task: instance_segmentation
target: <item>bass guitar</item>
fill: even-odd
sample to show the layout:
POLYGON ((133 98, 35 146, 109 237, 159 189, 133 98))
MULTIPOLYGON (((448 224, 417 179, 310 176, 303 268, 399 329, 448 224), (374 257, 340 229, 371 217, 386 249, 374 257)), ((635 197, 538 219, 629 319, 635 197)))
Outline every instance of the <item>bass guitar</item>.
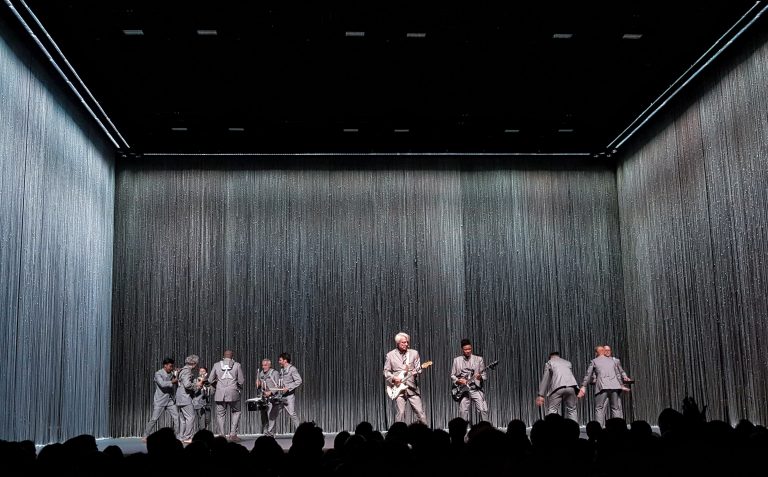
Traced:
MULTIPOLYGON (((469 376, 466 383, 462 385, 457 384, 453 384, 451 391, 451 395, 453 400, 457 402, 461 400, 471 390, 476 388, 473 378, 470 382, 470 378, 474 376, 469 376)), ((500 363, 497 359, 486 366, 477 373, 472 374, 480 374, 488 369, 492 370, 500 363)))
POLYGON ((386 391, 391 400, 395 400, 401 393, 405 391, 408 387, 405 383, 406 379, 412 375, 418 373, 419 369, 426 369, 434 363, 430 360, 420 364, 420 368, 409 371, 407 368, 399 372, 393 376, 393 380, 396 378, 400 380, 400 384, 396 385, 388 382, 387 385, 386 391))

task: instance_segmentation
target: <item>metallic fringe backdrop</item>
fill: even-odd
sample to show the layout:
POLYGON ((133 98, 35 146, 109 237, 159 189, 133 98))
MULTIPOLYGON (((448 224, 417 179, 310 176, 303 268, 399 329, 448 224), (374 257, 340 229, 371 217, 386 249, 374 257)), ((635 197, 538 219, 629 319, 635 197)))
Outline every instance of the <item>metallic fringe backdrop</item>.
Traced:
POLYGON ((768 320, 768 89, 768 43, 759 40, 749 52, 735 59, 733 67, 707 80, 696 100, 678 105, 620 165, 617 175, 629 350, 639 382, 635 387, 636 411, 639 416, 653 421, 660 407, 678 406, 684 395, 693 395, 700 403, 708 405, 708 416, 734 423, 744 417, 763 424, 768 423, 768 320))
MULTIPOLYGON (((539 416, 533 400, 548 351, 558 349, 572 362, 580 379, 596 343, 608 341, 624 351, 622 282, 615 176, 610 165, 579 164, 567 167, 509 159, 485 162, 480 158, 447 161, 359 157, 346 164, 343 158, 251 158, 224 160, 212 158, 153 157, 151 161, 123 162, 118 168, 116 195, 111 420, 113 436, 139 435, 151 412, 152 375, 166 355, 181 363, 186 354, 198 354, 208 367, 230 346, 247 374, 244 398, 254 397, 256 372, 261 358, 290 352, 305 381, 297 396, 299 418, 314 421, 328 431, 350 429, 365 419, 381 430, 393 422, 391 403, 385 394, 382 367, 385 353, 394 347, 393 335, 402 330, 411 334, 414 348, 436 364, 423 373, 425 408, 432 426, 443 427, 459 412, 448 391, 451 360, 460 353, 459 340, 470 337, 478 353, 501 362, 488 381, 492 422, 500 426, 517 417, 531 423, 539 416)), ((258 432, 256 413, 244 412, 241 433, 258 432)), ((280 432, 291 431, 285 419, 278 423, 280 432)))
MULTIPOLYGON (((35 67, 36 61, 27 50, 4 35, 0 39, 0 358, 2 365, 0 376, 0 439, 31 439, 39 443, 57 441, 83 433, 104 436, 108 434, 108 407, 113 227, 115 169, 111 151, 102 144, 102 133, 88 126, 89 121, 81 117, 79 105, 72 105, 67 93, 49 85, 58 83, 43 68, 35 67)), ((7 30, 0 20, 0 30, 7 30)))

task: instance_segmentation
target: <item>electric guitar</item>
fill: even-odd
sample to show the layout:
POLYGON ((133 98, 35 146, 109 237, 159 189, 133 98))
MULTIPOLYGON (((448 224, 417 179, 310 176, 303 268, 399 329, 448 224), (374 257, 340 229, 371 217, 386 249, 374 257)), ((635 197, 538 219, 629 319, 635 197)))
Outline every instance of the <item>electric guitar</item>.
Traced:
MULTIPOLYGON (((453 400, 457 402, 461 400, 470 390, 475 388, 476 386, 473 379, 467 378, 467 383, 462 385, 457 384, 453 384, 451 391, 451 395, 453 400)), ((500 362, 496 360, 487 365, 476 374, 480 374, 487 369, 493 370, 500 362)), ((474 378, 474 376, 470 376, 470 378, 474 378)))
POLYGON ((401 393, 405 391, 408 387, 405 383, 406 379, 412 375, 417 373, 421 369, 426 369, 434 363, 430 360, 422 363, 419 369, 411 370, 412 371, 404 370, 400 371, 392 377, 393 379, 398 378, 401 382, 397 385, 388 382, 387 385, 386 391, 391 400, 395 400, 401 393))

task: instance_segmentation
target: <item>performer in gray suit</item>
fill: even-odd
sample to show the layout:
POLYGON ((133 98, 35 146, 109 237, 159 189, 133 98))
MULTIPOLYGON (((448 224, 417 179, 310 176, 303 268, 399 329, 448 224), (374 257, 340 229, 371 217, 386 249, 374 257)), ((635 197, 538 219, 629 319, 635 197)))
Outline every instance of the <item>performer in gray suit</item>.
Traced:
POLYGON ((194 396, 199 389, 197 385, 197 381, 193 376, 193 372, 197 367, 199 360, 198 355, 190 355, 185 360, 185 366, 178 372, 178 385, 176 391, 176 404, 178 408, 180 423, 178 436, 182 443, 188 444, 192 442, 192 438, 197 429, 193 400, 194 396))
POLYGON ((268 429, 269 435, 274 435, 275 424, 280 412, 284 409, 289 416, 295 429, 299 424, 299 419, 295 407, 295 391, 302 383, 302 379, 297 370, 291 363, 291 358, 290 354, 284 352, 279 355, 278 362, 281 368, 278 377, 278 389, 270 391, 270 396, 276 391, 282 393, 282 400, 271 403, 271 407, 268 411, 268 429))
POLYGON ((396 408, 396 422, 404 422, 406 401, 409 403, 419 423, 427 424, 427 420, 420 395, 418 376, 422 372, 421 363, 418 351, 409 349, 410 338, 408 334, 401 332, 394 337, 397 347, 386 354, 383 373, 388 386, 399 386, 402 381, 408 388, 394 399, 396 408))
POLYGON ((272 363, 270 359, 264 358, 261 363, 262 369, 258 372, 256 384, 257 388, 261 390, 261 395, 267 402, 267 407, 260 411, 261 419, 262 433, 267 436, 274 436, 275 420, 270 420, 269 415, 274 406, 272 400, 278 397, 274 393, 279 393, 280 386, 279 381, 279 372, 272 368, 272 363))
POLYGON ((549 359, 545 365, 543 374, 540 382, 538 394, 536 400, 537 406, 543 406, 546 397, 548 399, 547 414, 556 414, 560 415, 563 402, 566 410, 565 416, 569 419, 577 421, 577 382, 572 372, 572 366, 570 362, 560 357, 560 353, 556 351, 549 354, 549 359))
POLYGON ((153 403, 153 412, 151 418, 146 425, 142 440, 146 443, 146 438, 152 431, 163 412, 168 411, 171 415, 174 431, 176 431, 178 426, 178 415, 174 399, 178 380, 175 375, 173 370, 174 366, 174 360, 170 358, 165 358, 162 363, 163 367, 154 373, 154 378, 155 389, 153 403))
POLYGON ((210 376, 209 381, 215 388, 214 400, 216 404, 216 416, 220 435, 225 435, 232 441, 239 441, 238 433, 241 410, 241 391, 244 380, 244 375, 239 363, 233 359, 234 354, 232 350, 226 350, 223 355, 223 359, 213 366, 210 376), (224 425, 227 409, 230 408, 230 430, 228 436, 225 432, 224 425))
POLYGON ((595 384, 595 420, 604 426, 606 419, 606 401, 610 402, 611 413, 612 417, 623 417, 623 413, 620 395, 624 386, 622 385, 620 374, 612 358, 605 356, 603 348, 602 354, 591 361, 577 397, 582 398, 586 393, 586 387, 594 376, 595 384))
POLYGON ((488 408, 484 393, 483 384, 487 379, 487 373, 483 358, 472 354, 473 348, 469 339, 464 339, 461 341, 462 355, 454 358, 450 378, 454 386, 464 386, 469 385, 469 389, 461 398, 459 402, 460 413, 460 417, 469 422, 471 403, 474 403, 476 411, 480 413, 482 421, 488 421, 488 408))
POLYGON ((193 398, 193 407, 196 415, 197 423, 197 430, 209 429, 211 419, 210 398, 213 391, 208 381, 208 369, 200 365, 198 372, 197 381, 197 390, 193 398))

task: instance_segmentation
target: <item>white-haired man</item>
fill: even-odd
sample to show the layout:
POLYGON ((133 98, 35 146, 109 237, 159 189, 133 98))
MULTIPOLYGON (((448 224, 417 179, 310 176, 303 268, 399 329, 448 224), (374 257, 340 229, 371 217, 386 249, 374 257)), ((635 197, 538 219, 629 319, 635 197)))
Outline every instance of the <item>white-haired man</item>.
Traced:
POLYGON ((409 348, 410 338, 408 334, 401 332, 395 336, 396 348, 387 353, 385 360, 383 374, 388 386, 395 387, 405 384, 404 389, 393 399, 396 407, 396 422, 405 422, 405 415, 406 401, 410 404, 418 422, 426 424, 427 420, 424 412, 420 394, 418 376, 423 371, 418 351, 409 348))
POLYGON ((185 366, 178 372, 178 385, 176 389, 176 404, 180 421, 179 430, 179 438, 183 443, 187 444, 192 442, 192 438, 196 430, 196 422, 193 399, 199 388, 197 381, 193 376, 193 372, 197 367, 199 360, 198 355, 191 355, 185 358, 185 366))

